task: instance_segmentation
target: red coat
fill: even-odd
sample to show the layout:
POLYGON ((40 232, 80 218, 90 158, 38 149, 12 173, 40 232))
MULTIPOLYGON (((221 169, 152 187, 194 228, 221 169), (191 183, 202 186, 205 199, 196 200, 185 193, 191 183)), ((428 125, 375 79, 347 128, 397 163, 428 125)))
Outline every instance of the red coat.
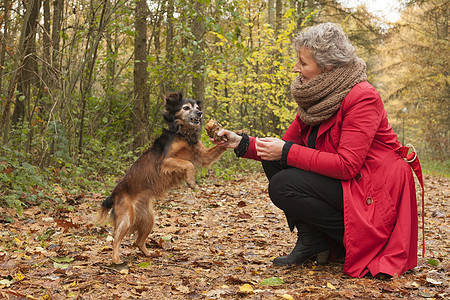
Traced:
MULTIPOLYGON (((287 130, 283 138, 295 143, 290 149, 287 160, 288 165, 342 180, 344 203, 344 223, 345 227, 344 242, 346 253, 344 272, 353 277, 361 277, 370 272, 374 276, 379 273, 400 275, 417 265, 417 251, 418 231, 417 206, 414 180, 410 166, 396 153, 401 145, 388 122, 383 103, 376 89, 367 82, 361 82, 355 86, 345 98, 338 112, 320 125, 314 149, 305 147, 311 127, 303 123, 297 116, 287 130)), ((249 148, 244 157, 258 159, 255 149, 254 138, 250 138, 249 148)))

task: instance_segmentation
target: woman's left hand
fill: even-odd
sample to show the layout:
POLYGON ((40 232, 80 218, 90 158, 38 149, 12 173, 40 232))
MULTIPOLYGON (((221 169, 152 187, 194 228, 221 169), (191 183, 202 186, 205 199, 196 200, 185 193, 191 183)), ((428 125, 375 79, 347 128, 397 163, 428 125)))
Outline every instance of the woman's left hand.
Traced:
POLYGON ((256 146, 257 155, 261 157, 261 159, 269 161, 273 161, 280 160, 282 155, 282 151, 285 144, 285 141, 282 140, 277 138, 265 137, 267 138, 256 138, 255 146, 256 146))

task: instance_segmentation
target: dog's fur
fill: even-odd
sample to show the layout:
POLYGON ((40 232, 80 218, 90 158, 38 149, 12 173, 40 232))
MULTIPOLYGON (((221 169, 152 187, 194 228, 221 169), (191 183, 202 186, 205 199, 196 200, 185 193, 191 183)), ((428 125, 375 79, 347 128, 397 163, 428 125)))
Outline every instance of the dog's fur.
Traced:
POLYGON ((164 129, 160 137, 154 141, 153 145, 137 159, 114 189, 109 197, 103 201, 99 216, 99 224, 105 224, 110 209, 114 228, 113 257, 113 263, 120 264, 119 250, 122 239, 128 234, 137 232, 137 238, 135 244, 146 256, 150 255, 145 244, 146 239, 151 232, 154 224, 153 200, 165 197, 170 189, 175 187, 185 180, 191 188, 195 185, 195 166, 207 167, 220 158, 226 149, 216 146, 206 149, 199 139, 203 115, 201 109, 201 102, 183 98, 181 93, 169 93, 165 100, 164 119, 168 124, 169 129, 164 129))

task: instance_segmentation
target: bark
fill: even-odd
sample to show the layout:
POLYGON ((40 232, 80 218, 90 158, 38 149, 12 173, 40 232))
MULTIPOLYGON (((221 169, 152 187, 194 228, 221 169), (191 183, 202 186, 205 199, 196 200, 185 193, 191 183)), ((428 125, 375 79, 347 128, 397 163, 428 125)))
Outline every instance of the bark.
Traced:
POLYGON ((148 111, 149 91, 147 81, 148 77, 147 64, 147 27, 146 18, 148 10, 147 4, 145 0, 137 0, 136 4, 135 13, 136 17, 135 22, 135 30, 136 28, 135 40, 134 86, 133 127, 133 137, 134 135, 133 146, 134 149, 144 146, 147 134, 146 132, 148 121, 148 111))
POLYGON ((44 84, 48 86, 50 80, 51 58, 51 40, 50 33, 51 27, 50 22, 51 24, 50 15, 50 0, 44 0, 43 3, 44 28, 43 37, 43 51, 44 55, 43 59, 44 63, 42 73, 42 80, 44 84))
POLYGON ((27 14, 30 10, 30 15, 28 20, 25 24, 24 56, 22 67, 20 68, 17 89, 19 93, 16 98, 12 120, 13 124, 17 124, 20 120, 24 120, 26 116, 26 108, 31 104, 32 90, 33 84, 37 82, 37 77, 36 46, 35 44, 36 40, 36 29, 40 6, 40 0, 30 0, 27 4, 27 14))
MULTIPOLYGON (((174 0, 167 0, 167 15, 166 38, 166 65, 170 68, 174 60, 173 56, 174 46, 174 32, 175 34, 174 25, 174 0)), ((166 91, 172 91, 174 88, 174 84, 172 81, 172 74, 169 74, 168 79, 164 84, 163 88, 161 92, 163 93, 166 91)))
POLYGON ((276 0, 276 5, 275 12, 276 10, 275 17, 275 38, 277 38, 280 31, 282 27, 283 8, 283 4, 282 0, 276 0))
POLYGON ((53 18, 51 34, 52 48, 52 67, 57 70, 59 69, 59 62, 60 52, 59 48, 60 40, 60 33, 62 24, 64 7, 64 0, 54 0, 53 13, 53 18))
MULTIPOLYGON (((4 68, 7 49, 7 45, 9 30, 8 32, 9 20, 9 13, 12 3, 13 2, 7 1, 3 2, 3 7, 4 13, 3 20, 0 24, 0 29, 3 24, 3 31, 0 30, 0 90, 2 89, 3 83, 3 70, 4 68)), ((8 138, 9 130, 10 112, 11 98, 7 97, 7 95, 4 95, 6 99, 4 105, 3 102, 0 106, 0 108, 4 108, 4 110, 0 110, 2 113, 2 118, 0 124, 0 140, 4 135, 6 141, 8 138)))
POLYGON ((204 55, 205 41, 204 43, 203 37, 205 30, 204 13, 202 5, 197 1, 195 1, 194 6, 195 13, 192 22, 192 31, 195 38, 198 44, 198 48, 194 50, 193 66, 193 70, 194 74, 192 81, 192 88, 193 98, 197 100, 204 101, 205 99, 205 80, 204 71, 205 63, 203 55, 204 55))
POLYGON ((273 28, 275 28, 275 13, 274 4, 274 0, 268 0, 267 5, 268 5, 267 10, 268 8, 268 24, 273 28))
POLYGON ((7 48, 8 34, 9 16, 9 12, 12 4, 13 3, 9 1, 5 1, 3 6, 4 14, 3 20, 4 21, 0 22, 0 29, 3 22, 4 26, 3 27, 3 32, 0 30, 0 88, 2 87, 3 71, 6 56, 7 48))

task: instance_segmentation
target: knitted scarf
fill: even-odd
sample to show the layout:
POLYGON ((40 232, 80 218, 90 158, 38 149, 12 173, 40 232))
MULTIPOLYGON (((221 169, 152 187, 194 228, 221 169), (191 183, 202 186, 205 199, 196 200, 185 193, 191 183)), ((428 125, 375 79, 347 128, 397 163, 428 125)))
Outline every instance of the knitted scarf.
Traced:
POLYGON ((366 71, 366 65, 362 59, 358 58, 355 61, 343 67, 335 68, 331 71, 322 73, 311 79, 304 84, 302 84, 300 76, 297 76, 291 84, 291 93, 298 105, 299 118, 306 124, 311 126, 319 124, 323 121, 329 119, 340 107, 342 101, 354 86, 360 82, 367 80, 366 71))

